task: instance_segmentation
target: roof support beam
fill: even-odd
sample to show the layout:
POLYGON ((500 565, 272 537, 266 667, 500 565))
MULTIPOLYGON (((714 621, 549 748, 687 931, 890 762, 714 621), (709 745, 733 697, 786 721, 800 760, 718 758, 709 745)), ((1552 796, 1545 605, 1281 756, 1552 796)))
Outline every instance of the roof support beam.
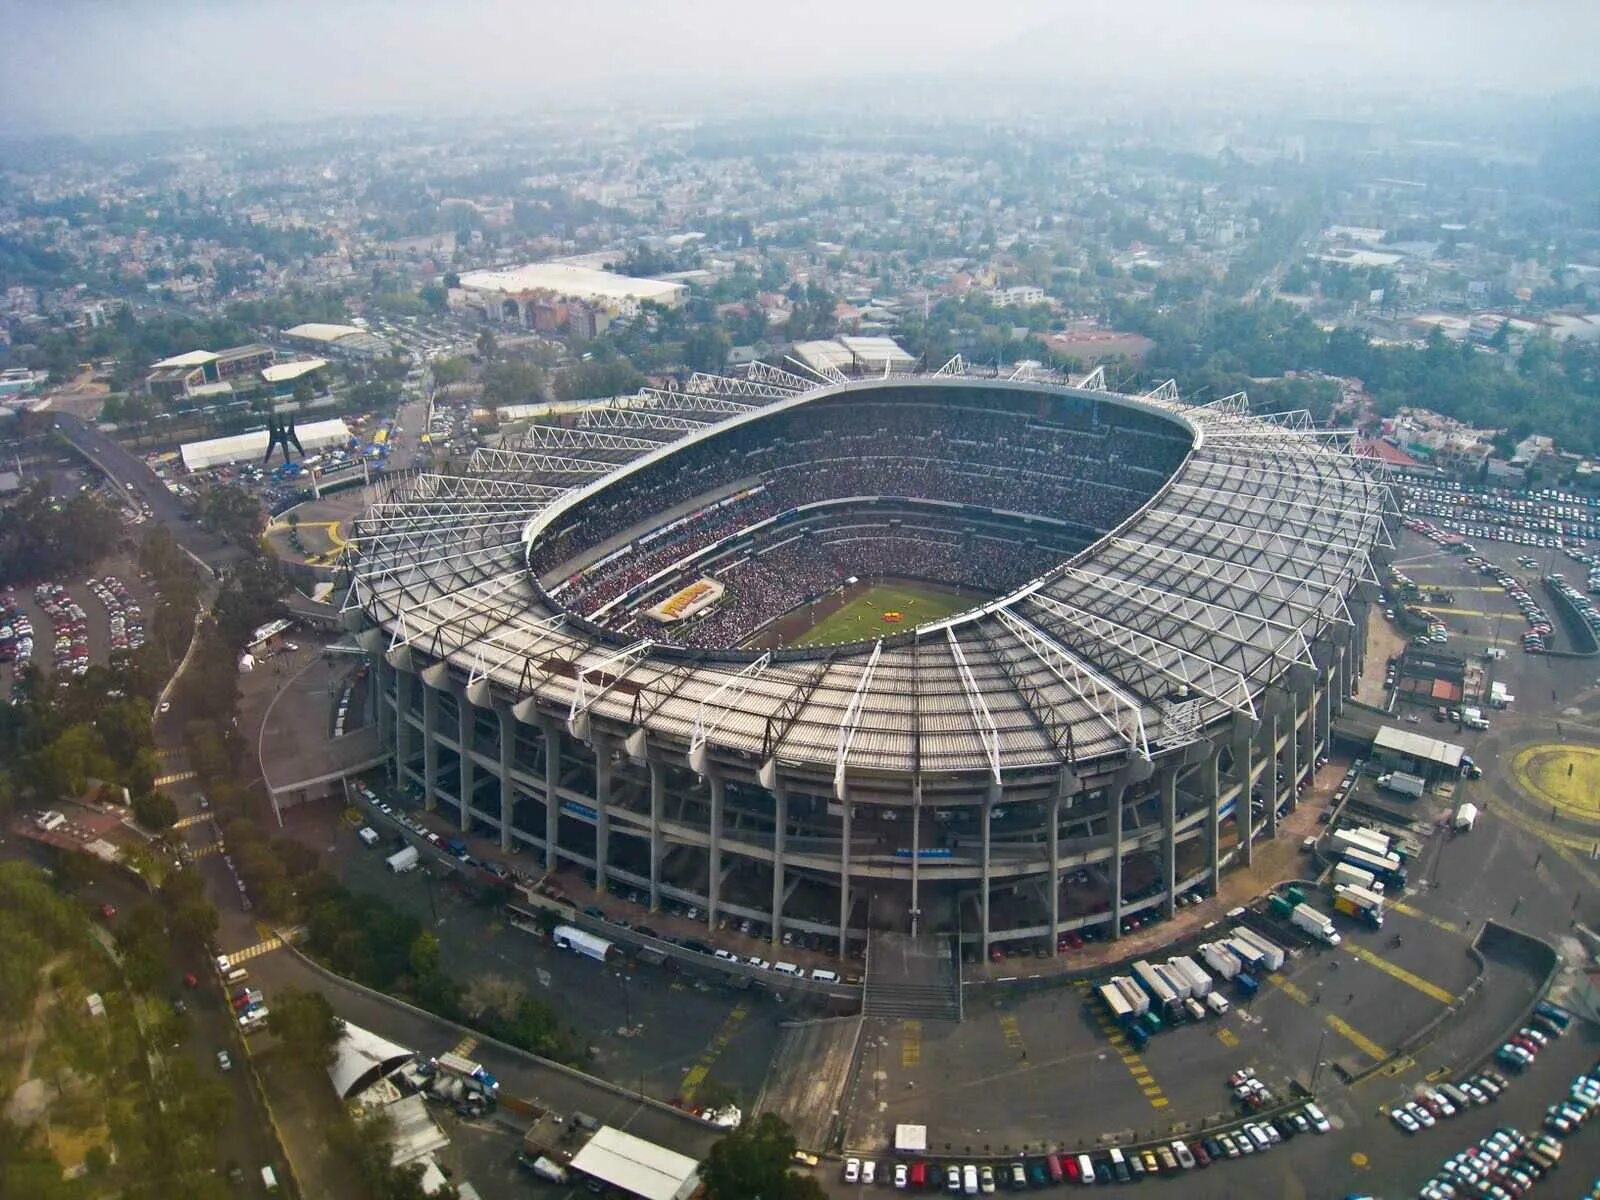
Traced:
POLYGON ((834 777, 835 795, 842 801, 845 797, 845 777, 847 760, 857 734, 864 707, 864 702, 881 656, 883 644, 880 638, 874 645, 867 662, 861 671, 855 689, 840 721, 837 744, 834 777))
POLYGON ((993 781, 998 786, 1001 782, 1001 773, 998 730, 989 709, 968 665, 960 643, 955 634, 953 626, 946 626, 945 632, 958 675, 962 683, 975 734, 981 739, 988 760, 993 781))
POLYGON ((610 691, 625 675, 647 655, 654 642, 649 639, 641 639, 577 671, 573 696, 567 722, 569 733, 575 738, 586 743, 589 739, 589 727, 588 712, 591 706, 610 691), (601 677, 607 675, 597 690, 592 690, 591 676, 601 677))
POLYGON ((697 708, 690 744, 688 759, 691 769, 701 776, 706 774, 707 757, 704 747, 708 737, 718 729, 730 710, 747 694, 757 677, 763 673, 773 660, 769 651, 734 674, 730 675, 700 702, 697 708), (712 706, 718 707, 718 713, 714 720, 706 722, 707 709, 712 706))

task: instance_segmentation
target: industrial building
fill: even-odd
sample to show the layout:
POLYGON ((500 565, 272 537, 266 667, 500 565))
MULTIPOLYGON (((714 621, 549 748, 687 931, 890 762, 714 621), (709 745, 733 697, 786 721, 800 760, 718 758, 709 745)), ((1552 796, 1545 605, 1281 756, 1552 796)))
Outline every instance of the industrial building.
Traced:
POLYGON ((609 1186, 639 1200, 689 1200, 699 1187, 699 1165, 694 1159, 610 1126, 602 1126, 571 1159, 570 1169, 580 1175, 609 1186))
POLYGON ((365 359, 386 357, 393 350, 387 341, 365 329, 350 325, 313 322, 302 324, 283 330, 280 336, 291 345, 341 357, 365 359))
POLYGON ((476 311, 489 322, 531 328, 539 326, 541 307, 553 301, 580 301, 613 314, 635 316, 645 302, 676 309, 686 301, 689 288, 682 283, 625 276, 572 263, 547 262, 511 268, 474 271, 463 274, 451 298, 458 308, 476 311))
POLYGON ((217 351, 195 350, 164 359, 154 364, 146 378, 146 387, 153 396, 168 401, 202 393, 209 386, 228 385, 237 378, 253 377, 274 363, 276 354, 269 345, 251 344, 217 351))
POLYGON ((597 405, 574 429, 536 424, 502 448, 477 450, 463 475, 424 475, 391 489, 359 524, 347 618, 376 664, 379 723, 401 784, 433 809, 612 889, 699 910, 710 927, 745 917, 771 933, 818 933, 843 952, 871 929, 948 934, 977 956, 1004 942, 1053 952, 1076 929, 1118 938, 1131 920, 1169 915, 1186 893, 1207 894, 1230 864, 1249 865, 1256 841, 1272 838, 1325 748, 1363 661, 1372 554, 1393 541, 1389 493, 1367 464, 1294 417, 1253 417, 1242 395, 1189 406, 1171 383, 1141 396, 1109 391, 1104 378, 1012 380, 967 377, 958 360, 936 374, 817 383, 762 363, 740 378, 696 376, 686 388, 597 405), (856 545, 892 543, 912 523, 935 544, 1063 553, 1039 575, 949 619, 831 647, 694 649, 640 618, 652 592, 734 561, 848 535, 856 545), (690 539, 694 560, 626 575, 627 556, 643 545, 666 546, 694 512, 715 514, 714 537, 690 539), (600 614, 567 603, 569 580, 607 567, 624 571, 623 590, 600 614), (1067 454, 1045 470, 1016 465, 1020 434, 1067 454), (1052 485, 1079 496, 1077 513, 1037 500, 1052 485), (860 494, 890 479, 899 498, 860 494), (790 510, 797 481, 816 497, 790 510))
MULTIPOLYGON (((238 434, 184 444, 179 449, 185 469, 191 473, 246 461, 259 461, 264 458, 269 442, 269 433, 265 428, 238 434)), ((307 454, 313 454, 322 449, 347 445, 353 436, 342 418, 330 418, 298 426, 296 433, 302 447, 307 454)))

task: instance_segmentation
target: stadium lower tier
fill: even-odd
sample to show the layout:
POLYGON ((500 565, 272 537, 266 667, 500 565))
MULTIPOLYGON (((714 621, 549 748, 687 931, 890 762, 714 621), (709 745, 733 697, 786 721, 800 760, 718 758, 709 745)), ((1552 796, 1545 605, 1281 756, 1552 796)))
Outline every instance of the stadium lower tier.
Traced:
POLYGON ((565 713, 531 711, 525 704, 479 707, 442 663, 403 669, 377 658, 379 727, 397 766, 400 787, 430 810, 448 811, 461 827, 539 856, 548 870, 578 869, 602 891, 634 893, 654 911, 670 903, 698 908, 713 931, 725 919, 750 919, 778 940, 785 931, 822 935, 844 953, 871 928, 959 934, 968 955, 986 954, 1000 942, 1055 954, 1065 935, 1087 929, 1117 939, 1130 920, 1169 916, 1184 893, 1210 894, 1226 867, 1251 863, 1254 842, 1274 837, 1322 755, 1364 655, 1365 602, 1352 599, 1353 636, 1329 651, 1307 686, 1266 693, 1256 721, 1241 717, 1221 733, 1103 776, 1077 778, 1069 768, 1007 778, 1002 785, 972 787, 914 779, 850 782, 840 800, 831 779, 788 771, 781 763, 765 780, 754 762, 693 759, 691 749, 589 730, 590 743, 570 736, 565 713), (1247 810, 1251 836, 1241 836, 1247 810))

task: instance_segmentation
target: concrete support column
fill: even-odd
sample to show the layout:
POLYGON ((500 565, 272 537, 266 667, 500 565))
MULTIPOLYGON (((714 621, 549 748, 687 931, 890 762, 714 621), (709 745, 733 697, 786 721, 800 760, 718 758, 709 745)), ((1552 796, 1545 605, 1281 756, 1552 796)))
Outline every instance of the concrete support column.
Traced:
POLYGON ((1248 867, 1253 861, 1253 843, 1251 809, 1252 740, 1249 734, 1248 721, 1236 721, 1232 750, 1233 774, 1239 790, 1235 801, 1234 812, 1238 848, 1237 862, 1248 867))
POLYGON ((651 912, 660 911, 660 878, 663 853, 662 822, 664 799, 664 764, 653 756, 648 759, 650 791, 649 897, 651 912))
POLYGON ((920 924, 920 848, 921 781, 919 776, 913 779, 912 788, 912 808, 911 827, 912 839, 910 917, 910 928, 913 936, 917 934, 920 924))
POLYGON ((784 861, 788 804, 786 789, 780 783, 773 791, 775 826, 773 848, 773 872, 771 914, 771 941, 774 947, 781 945, 781 926, 785 879, 785 868, 784 861))
POLYGON ((545 722, 540 725, 545 740, 546 758, 545 787, 545 807, 546 871, 554 871, 558 864, 559 820, 560 799, 558 794, 561 771, 562 735, 559 726, 553 722, 545 722))
POLYGON ((999 788, 992 785, 982 810, 981 881, 980 904, 980 952, 982 961, 987 961, 990 949, 991 929, 991 916, 990 912, 992 821, 994 807, 999 798, 999 788))
POLYGON ((609 742, 597 736, 593 743, 596 765, 596 791, 595 800, 596 818, 595 851, 596 868, 595 887, 597 892, 603 894, 608 890, 607 873, 609 857, 610 807, 613 776, 612 748, 609 742))
POLYGON ((1060 923, 1060 837, 1059 833, 1061 798, 1059 790, 1047 802, 1050 895, 1049 899, 1050 927, 1050 952, 1053 957, 1059 955, 1060 923))
POLYGON ((1120 782, 1111 786, 1108 791, 1108 818, 1111 836, 1111 856, 1109 861, 1111 930, 1110 939, 1115 942, 1122 937, 1123 909, 1123 852, 1124 836, 1123 803, 1128 785, 1120 782))
POLYGON ((1206 828, 1209 869, 1214 892, 1219 882, 1221 865, 1220 832, 1221 825, 1220 804, 1221 785, 1220 774, 1220 749, 1213 744, 1207 757, 1199 767, 1200 786, 1209 806, 1206 828))
POLYGON ((840 862, 840 876, 839 939, 839 953, 842 958, 846 954, 848 921, 851 903, 851 891, 850 880, 853 803, 847 787, 841 797, 842 817, 842 832, 840 862))
POLYGON ((475 738, 475 723, 476 709, 461 691, 455 694, 458 716, 459 776, 458 791, 460 828, 465 832, 471 828, 470 810, 475 784, 475 765, 472 754, 475 738))
POLYGON ((1163 843, 1162 861, 1164 898, 1162 907, 1164 916, 1171 918, 1175 910, 1176 856, 1176 802, 1178 775, 1176 768, 1169 766, 1162 771, 1159 781, 1163 843))
MULTIPOLYGON (((1270 840, 1276 836, 1277 824, 1277 812, 1282 786, 1277 777, 1285 762, 1277 744, 1284 728, 1285 696, 1281 688, 1274 686, 1265 690, 1261 702, 1261 723, 1262 745, 1265 762, 1260 784, 1264 809, 1264 836, 1270 840)), ((1253 815, 1250 820, 1253 826, 1253 815)))
POLYGON ((515 755, 516 720, 509 705, 496 705, 498 721, 498 757, 500 804, 500 844, 503 851, 511 851, 514 845, 513 835, 515 808, 515 797, 512 773, 515 755))
POLYGON ((394 746, 393 705, 390 699, 389 689, 396 684, 396 673, 381 655, 375 655, 369 660, 371 664, 370 673, 374 685, 369 689, 373 702, 374 722, 379 732, 380 744, 392 753, 394 746))
POLYGON ((707 926, 714 930, 717 924, 722 866, 721 846, 725 789, 724 780, 714 772, 708 776, 710 797, 709 850, 709 869, 707 893, 707 926))
POLYGON ((1318 718, 1317 739, 1321 746, 1323 754, 1331 756, 1332 693, 1334 685, 1334 674, 1331 664, 1322 671, 1322 688, 1317 709, 1318 718))
POLYGON ((434 811, 437 806, 438 746, 437 738, 438 727, 439 690, 422 683, 424 735, 424 805, 426 811, 434 811))
POLYGON ((1286 814, 1294 811, 1298 803, 1299 774, 1301 766, 1299 721, 1303 707, 1297 692, 1288 695, 1287 730, 1284 749, 1285 767, 1285 786, 1286 814))
POLYGON ((412 702, 412 690, 417 684, 416 676, 408 670, 396 669, 395 741, 396 783, 398 789, 404 785, 403 771, 408 763, 411 754, 412 732, 408 715, 412 702))

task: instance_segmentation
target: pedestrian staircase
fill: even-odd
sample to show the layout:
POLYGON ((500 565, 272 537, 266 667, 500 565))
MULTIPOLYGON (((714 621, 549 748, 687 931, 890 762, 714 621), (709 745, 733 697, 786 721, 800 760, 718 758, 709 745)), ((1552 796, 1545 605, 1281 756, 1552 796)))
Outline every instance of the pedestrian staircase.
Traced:
POLYGON ((863 1016, 904 1020, 960 1021, 962 1017, 961 982, 949 938, 927 935, 918 937, 876 931, 871 935, 863 997, 863 1016))

